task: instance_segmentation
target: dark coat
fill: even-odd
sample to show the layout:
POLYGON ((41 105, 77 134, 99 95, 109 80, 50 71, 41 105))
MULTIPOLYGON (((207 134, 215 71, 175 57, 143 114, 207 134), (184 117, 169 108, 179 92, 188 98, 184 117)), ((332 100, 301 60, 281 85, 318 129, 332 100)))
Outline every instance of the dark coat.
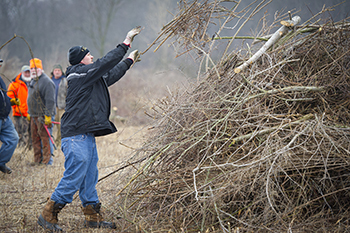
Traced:
POLYGON ((68 84, 65 113, 63 115, 61 121, 61 132, 62 138, 87 133, 92 133, 96 136, 101 136, 116 132, 117 130, 113 123, 109 121, 111 102, 108 87, 118 81, 130 67, 133 63, 131 59, 122 60, 128 49, 127 45, 121 44, 109 52, 103 57, 88 65, 80 64, 68 67, 66 72, 68 84))
POLYGON ((7 94, 6 89, 7 91, 6 85, 2 79, 0 76, 0 78, 0 114, 0 119, 4 119, 7 118, 11 110, 11 104, 10 99, 7 94))
POLYGON ((28 89, 28 98, 27 96, 28 112, 31 117, 53 116, 56 114, 55 101, 55 85, 51 79, 44 73, 42 73, 39 78, 35 78, 31 80, 28 89))

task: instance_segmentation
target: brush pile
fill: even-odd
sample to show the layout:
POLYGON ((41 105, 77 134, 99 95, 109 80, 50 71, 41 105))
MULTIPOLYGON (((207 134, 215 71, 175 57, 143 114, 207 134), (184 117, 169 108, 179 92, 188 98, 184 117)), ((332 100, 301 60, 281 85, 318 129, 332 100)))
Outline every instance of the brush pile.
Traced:
MULTIPOLYGON (((124 217, 135 223, 139 230, 157 232, 269 232, 314 232, 315 228, 322 232, 344 232, 350 230, 350 36, 350 25, 348 21, 312 24, 316 17, 303 24, 289 28, 289 32, 245 69, 238 73, 233 70, 249 59, 251 52, 260 48, 262 43, 254 43, 248 52, 243 53, 243 49, 229 53, 228 45, 222 57, 216 64, 210 57, 215 40, 205 40, 208 23, 218 17, 226 19, 225 24, 245 11, 233 13, 234 8, 224 11, 220 1, 193 1, 190 5, 181 0, 181 12, 163 30, 163 40, 175 37, 175 43, 183 45, 184 51, 197 50, 206 65, 206 72, 200 75, 200 81, 184 93, 172 94, 156 103, 150 115, 157 120, 150 139, 137 154, 145 159, 136 169, 129 182, 117 195, 123 205, 116 207, 124 217)), ((262 30, 263 35, 254 37, 269 38, 269 32, 281 26, 278 20, 271 28, 262 30)), ((251 18, 264 6, 261 2, 246 18, 251 18)), ((231 37, 230 44, 239 37, 231 37)))

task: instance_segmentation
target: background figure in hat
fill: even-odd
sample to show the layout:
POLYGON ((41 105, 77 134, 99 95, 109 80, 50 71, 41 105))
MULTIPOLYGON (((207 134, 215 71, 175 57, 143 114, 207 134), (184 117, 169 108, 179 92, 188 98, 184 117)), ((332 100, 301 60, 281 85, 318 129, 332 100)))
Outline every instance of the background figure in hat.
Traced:
POLYGON ((44 126, 51 129, 52 125, 51 117, 55 115, 55 100, 54 98, 55 86, 53 82, 43 71, 42 60, 35 58, 30 60, 31 79, 28 90, 28 119, 30 120, 32 141, 34 153, 34 161, 33 165, 42 163, 43 164, 52 164, 52 160, 49 136, 44 126))
POLYGON ((98 179, 98 159, 95 137, 110 134, 116 132, 117 130, 113 123, 109 121, 110 111, 110 98, 108 87, 112 85, 124 76, 125 73, 138 58, 138 50, 133 51, 126 59, 123 59, 128 50, 133 39, 142 29, 136 28, 127 33, 125 41, 109 52, 101 58, 93 62, 93 57, 88 49, 82 46, 76 46, 69 49, 69 61, 71 65, 67 69, 67 73, 68 86, 65 111, 62 117, 61 124, 61 147, 65 157, 65 171, 62 178, 47 203, 38 219, 38 224, 44 228, 51 231, 59 231, 63 230, 57 224, 58 220, 57 215, 66 204, 72 202, 74 194, 79 190, 79 195, 82 205, 82 209, 85 216, 85 226, 93 228, 116 228, 115 223, 104 221, 101 211, 101 206, 97 193, 96 186, 98 179))
MULTIPOLYGON (((2 144, 0 148, 0 171, 6 174, 9 174, 13 171, 8 167, 6 165, 10 160, 16 148, 19 138, 14 126, 9 116, 11 109, 11 105, 20 105, 19 100, 15 98, 11 99, 7 94, 7 89, 5 84, 2 78, 0 76, 0 140, 2 144)), ((0 58, 0 68, 2 65, 2 61, 0 58)))
POLYGON ((31 142, 29 122, 27 121, 28 111, 27 99, 28 95, 28 86, 31 79, 30 67, 27 64, 21 67, 21 71, 13 81, 9 84, 8 89, 8 93, 7 93, 10 98, 17 98, 21 101, 19 106, 15 105, 12 106, 12 110, 15 128, 19 136, 19 141, 18 146, 25 146, 27 145, 30 150, 31 148, 31 142))
MULTIPOLYGON (((66 104, 67 86, 68 88, 67 80, 62 69, 62 66, 59 64, 53 65, 53 69, 51 73, 51 78, 55 84, 55 92, 56 112, 56 116, 52 119, 58 122, 60 122, 61 117, 64 112, 64 111, 66 104)), ((57 129, 57 133, 55 139, 56 145, 60 145, 61 141, 61 137, 60 124, 56 124, 57 129)))

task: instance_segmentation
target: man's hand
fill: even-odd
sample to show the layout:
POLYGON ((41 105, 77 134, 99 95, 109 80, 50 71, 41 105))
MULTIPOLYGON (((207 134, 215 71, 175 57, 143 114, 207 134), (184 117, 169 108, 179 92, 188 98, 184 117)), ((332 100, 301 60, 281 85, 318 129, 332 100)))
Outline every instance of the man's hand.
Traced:
POLYGON ((142 29, 141 30, 141 26, 138 26, 134 28, 128 32, 126 37, 130 39, 131 41, 132 42, 135 36, 139 34, 140 33, 142 29))
POLYGON ((15 105, 19 106, 20 104, 20 100, 17 98, 12 98, 11 100, 10 98, 11 105, 15 105))
POLYGON ((127 58, 129 58, 133 60, 133 64, 134 63, 141 61, 140 56, 138 50, 135 50, 131 52, 127 58))
POLYGON ((131 47, 131 43, 133 42, 134 37, 140 33, 142 29, 141 30, 141 26, 137 26, 137 27, 133 29, 128 32, 126 37, 123 43, 131 47))
POLYGON ((51 116, 46 116, 45 114, 44 119, 45 117, 44 122, 44 124, 48 126, 50 129, 52 127, 51 116))

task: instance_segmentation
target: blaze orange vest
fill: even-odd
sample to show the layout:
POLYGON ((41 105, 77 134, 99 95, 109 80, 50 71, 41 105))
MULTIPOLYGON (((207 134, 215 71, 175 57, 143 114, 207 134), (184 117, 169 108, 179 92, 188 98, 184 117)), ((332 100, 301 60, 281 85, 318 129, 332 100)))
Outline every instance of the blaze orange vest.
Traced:
POLYGON ((18 98, 20 101, 20 106, 14 105, 12 107, 13 112, 13 116, 20 116, 27 117, 28 113, 27 96, 28 98, 28 88, 26 84, 21 80, 20 79, 22 73, 19 73, 15 79, 15 81, 11 82, 9 85, 7 95, 11 98, 18 98))

